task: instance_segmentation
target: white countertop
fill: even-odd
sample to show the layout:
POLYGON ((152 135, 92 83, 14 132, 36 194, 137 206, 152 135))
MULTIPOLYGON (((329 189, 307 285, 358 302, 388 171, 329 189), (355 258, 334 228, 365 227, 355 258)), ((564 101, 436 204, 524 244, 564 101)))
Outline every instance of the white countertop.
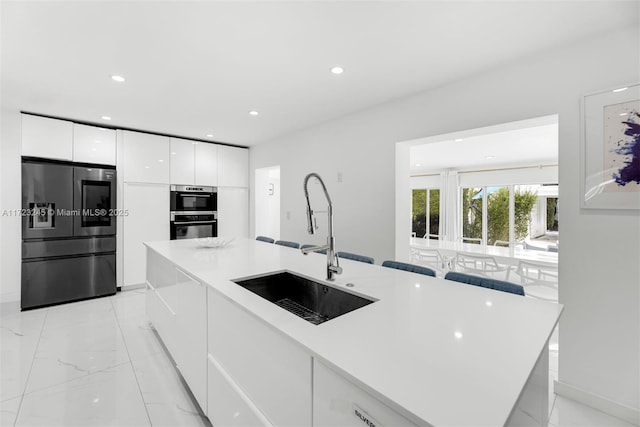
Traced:
POLYGON ((198 247, 195 240, 151 242, 147 246, 266 322, 310 351, 313 355, 327 361, 343 374, 396 410, 418 424, 484 426, 496 426, 505 424, 563 309, 560 305, 379 266, 341 259, 343 274, 328 285, 371 297, 378 301, 317 326, 300 318, 235 284, 231 280, 287 269, 326 283, 326 256, 319 254, 302 255, 299 250, 237 237, 229 246, 217 249, 198 247), (344 287, 353 282, 354 288, 344 287))

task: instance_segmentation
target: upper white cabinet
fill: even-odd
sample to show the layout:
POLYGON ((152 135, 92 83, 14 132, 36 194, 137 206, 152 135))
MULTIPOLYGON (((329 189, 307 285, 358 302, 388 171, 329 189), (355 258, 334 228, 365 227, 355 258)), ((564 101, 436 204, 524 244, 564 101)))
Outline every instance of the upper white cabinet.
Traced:
POLYGON ((171 138, 170 143, 171 150, 170 151, 170 183, 178 185, 195 185, 195 146, 196 142, 188 140, 175 138, 171 138))
POLYGON ((195 148, 195 184, 200 185, 216 186, 219 185, 218 172, 218 155, 220 147, 216 145, 208 143, 197 142, 194 146, 195 148))
POLYGON ((169 184, 170 180, 170 142, 168 137, 129 131, 123 131, 123 137, 124 182, 156 183, 163 184, 169 184))
POLYGON ((55 159, 62 160, 73 160, 73 122, 23 114, 22 117, 22 155, 55 159))
POLYGON ((199 185, 218 186, 217 161, 217 155, 218 147, 214 144, 190 140, 175 138, 171 138, 171 184, 182 185, 199 185))
POLYGON ((116 165, 116 130, 73 123, 73 160, 79 162, 103 164, 112 165, 116 165))
POLYGON ((248 187, 248 165, 249 161, 248 150, 243 148, 230 147, 226 146, 218 146, 218 186, 248 187))

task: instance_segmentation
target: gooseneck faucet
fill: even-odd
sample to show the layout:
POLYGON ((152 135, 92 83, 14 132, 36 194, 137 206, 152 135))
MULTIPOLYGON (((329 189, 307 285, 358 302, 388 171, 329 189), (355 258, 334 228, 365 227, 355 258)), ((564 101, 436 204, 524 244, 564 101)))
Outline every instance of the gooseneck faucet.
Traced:
POLYGON ((307 205, 307 216, 308 226, 307 230, 309 234, 315 234, 316 227, 314 220, 314 214, 310 203, 308 189, 308 182, 310 178, 314 177, 319 181, 321 185, 328 203, 327 215, 328 219, 328 233, 326 245, 310 247, 300 250, 306 255, 311 252, 326 250, 327 258, 327 280, 331 281, 335 280, 335 274, 342 274, 342 269, 339 265, 338 259, 335 253, 335 242, 333 234, 333 224, 332 203, 324 182, 317 173, 310 173, 305 177, 303 187, 307 205))

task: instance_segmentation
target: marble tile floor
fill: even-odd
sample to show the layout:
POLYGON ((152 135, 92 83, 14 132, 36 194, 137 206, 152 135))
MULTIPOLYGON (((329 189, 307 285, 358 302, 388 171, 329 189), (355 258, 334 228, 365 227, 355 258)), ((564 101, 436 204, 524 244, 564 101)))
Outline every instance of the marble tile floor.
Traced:
MULTIPOLYGON (((151 328, 145 313, 145 300, 144 289, 119 292, 114 296, 29 311, 21 313, 18 308, 4 304, 0 309, 0 367, 0 426, 149 426, 210 426, 208 420, 202 417, 151 328)), ((592 427, 632 426, 623 421, 551 393, 549 427, 577 426, 592 427)), ((556 333, 550 342, 550 388, 557 375, 558 343, 556 333)))

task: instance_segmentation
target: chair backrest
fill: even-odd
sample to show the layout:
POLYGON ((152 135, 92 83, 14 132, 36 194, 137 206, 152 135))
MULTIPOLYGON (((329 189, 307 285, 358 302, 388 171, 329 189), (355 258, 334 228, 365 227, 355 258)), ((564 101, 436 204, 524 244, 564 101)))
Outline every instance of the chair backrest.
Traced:
POLYGON ((505 280, 508 280, 511 267, 510 265, 500 265, 493 256, 467 253, 468 252, 457 252, 455 260, 455 269, 459 271, 478 275, 491 276, 497 273, 505 272, 505 280))
POLYGON ((524 296, 525 294, 523 286, 509 282, 478 276, 457 272, 449 272, 445 275, 445 279, 467 284, 496 290, 524 296))
POLYGON ((262 236, 258 236, 257 235, 256 240, 259 241, 270 243, 274 243, 274 239, 270 238, 271 237, 262 236))
POLYGON ((520 278, 521 284, 525 286, 530 285, 542 285, 556 287, 558 283, 558 275, 557 268, 551 267, 545 264, 537 263, 532 261, 520 260, 516 269, 516 273, 520 278))
POLYGON ((281 240, 275 241, 275 245, 279 245, 293 248, 298 249, 300 248, 300 244, 296 242, 281 240))
POLYGON ((389 260, 385 260, 382 264, 383 267, 385 267, 397 269, 425 275, 429 276, 436 277, 436 272, 429 268, 401 262, 389 260))
POLYGON ((374 264, 374 259, 370 257, 356 254, 347 252, 346 252, 341 251, 336 254, 338 257, 357 261, 372 264, 374 264))
POLYGON ((421 263, 427 264, 433 266, 438 269, 441 269, 446 267, 444 258, 438 249, 432 248, 412 248, 411 251, 412 260, 416 262, 421 263))

